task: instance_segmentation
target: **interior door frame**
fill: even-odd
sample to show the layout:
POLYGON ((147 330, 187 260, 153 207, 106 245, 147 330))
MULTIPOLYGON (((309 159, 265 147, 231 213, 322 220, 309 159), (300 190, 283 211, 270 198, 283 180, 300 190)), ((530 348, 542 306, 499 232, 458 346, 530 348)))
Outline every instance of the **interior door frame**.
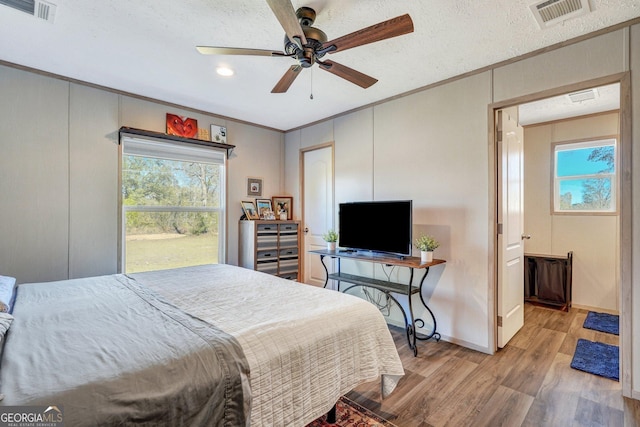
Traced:
POLYGON ((632 126, 631 103, 631 83, 630 72, 628 71, 518 97, 490 104, 488 108, 489 140, 489 198, 490 216, 493 220, 489 228, 491 232, 489 239, 489 295, 494 295, 489 300, 488 312, 493 314, 488 317, 489 345, 493 344, 493 352, 497 351, 497 300, 498 296, 497 271, 497 250, 498 216, 497 179, 499 166, 495 116, 495 111, 504 108, 603 85, 620 83, 620 126, 619 155, 620 160, 618 173, 619 179, 620 222, 619 237, 620 263, 619 267, 620 281, 619 298, 621 335, 620 340, 622 396, 632 397, 632 288, 632 174, 632 126))
MULTIPOLYGON (((328 142, 301 148, 299 152, 299 177, 300 199, 301 227, 301 233, 300 246, 304 252, 306 249, 306 237, 305 226, 306 222, 305 213, 305 186, 304 177, 305 173, 304 164, 305 164, 304 159, 305 153, 326 148, 331 148, 331 160, 333 173, 331 187, 332 185, 332 193, 331 208, 335 227, 335 145, 335 141, 330 141, 328 142)), ((300 282, 304 281, 306 265, 306 252, 303 253, 300 271, 300 282)))

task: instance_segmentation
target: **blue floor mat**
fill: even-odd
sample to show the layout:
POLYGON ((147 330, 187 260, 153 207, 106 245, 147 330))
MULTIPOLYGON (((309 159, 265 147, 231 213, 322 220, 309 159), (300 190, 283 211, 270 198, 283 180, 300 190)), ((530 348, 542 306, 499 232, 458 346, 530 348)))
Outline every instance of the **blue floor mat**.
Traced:
POLYGON ((618 381, 619 381, 619 348, 616 346, 582 339, 578 339, 573 359, 571 363, 572 368, 618 381))
POLYGON ((589 311, 585 320, 583 327, 589 329, 612 334, 619 335, 619 316, 605 313, 601 313, 589 311))

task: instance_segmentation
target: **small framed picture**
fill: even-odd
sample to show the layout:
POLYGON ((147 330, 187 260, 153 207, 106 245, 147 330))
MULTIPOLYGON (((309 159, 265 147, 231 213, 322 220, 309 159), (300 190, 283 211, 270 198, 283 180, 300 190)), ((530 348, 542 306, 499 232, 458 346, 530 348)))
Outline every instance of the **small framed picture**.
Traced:
POLYGON ((275 219, 273 214, 272 203, 271 199, 256 199, 256 205, 259 216, 262 219, 275 219))
POLYGON ((247 179, 247 196, 261 197, 262 195, 262 184, 263 180, 260 178, 251 178, 251 177, 247 179))
POLYGON ((242 201, 241 203, 243 211, 246 216, 248 220, 258 220, 259 218, 258 212, 253 202, 251 201, 242 201))
POLYGON ((286 214, 286 220, 293 220, 292 211, 293 197, 289 196, 272 196, 273 207, 276 218, 280 219, 284 219, 286 214))
POLYGON ((214 142, 223 143, 227 143, 227 138, 226 127, 217 125, 211 125, 211 141, 214 142))

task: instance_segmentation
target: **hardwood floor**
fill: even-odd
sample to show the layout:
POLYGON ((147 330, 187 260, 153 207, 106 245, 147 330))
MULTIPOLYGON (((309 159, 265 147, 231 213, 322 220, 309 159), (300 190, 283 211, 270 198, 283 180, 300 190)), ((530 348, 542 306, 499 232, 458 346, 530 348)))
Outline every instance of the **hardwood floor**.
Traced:
POLYGON ((444 342, 419 342, 418 357, 408 348, 403 330, 393 328, 392 332, 405 369, 405 375, 394 392, 381 403, 378 382, 364 384, 346 396, 370 409, 400 427, 461 426, 623 426, 623 404, 620 382, 572 369, 570 365, 578 338, 618 345, 618 336, 581 328, 588 311, 572 308, 569 313, 527 304, 525 311, 525 325, 504 349, 492 356, 444 342))

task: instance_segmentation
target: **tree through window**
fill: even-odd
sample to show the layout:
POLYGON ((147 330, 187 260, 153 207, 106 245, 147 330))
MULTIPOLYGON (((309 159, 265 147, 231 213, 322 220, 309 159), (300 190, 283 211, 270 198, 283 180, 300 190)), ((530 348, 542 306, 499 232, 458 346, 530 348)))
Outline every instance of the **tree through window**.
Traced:
POLYGON ((616 194, 617 170, 616 139, 609 139, 571 143, 561 143, 554 146, 554 212, 615 213, 617 209, 616 194))
POLYGON ((126 137, 123 140, 122 171, 123 248, 123 271, 127 273, 215 263, 224 258, 224 167, 225 155, 223 151, 159 141, 126 137))

